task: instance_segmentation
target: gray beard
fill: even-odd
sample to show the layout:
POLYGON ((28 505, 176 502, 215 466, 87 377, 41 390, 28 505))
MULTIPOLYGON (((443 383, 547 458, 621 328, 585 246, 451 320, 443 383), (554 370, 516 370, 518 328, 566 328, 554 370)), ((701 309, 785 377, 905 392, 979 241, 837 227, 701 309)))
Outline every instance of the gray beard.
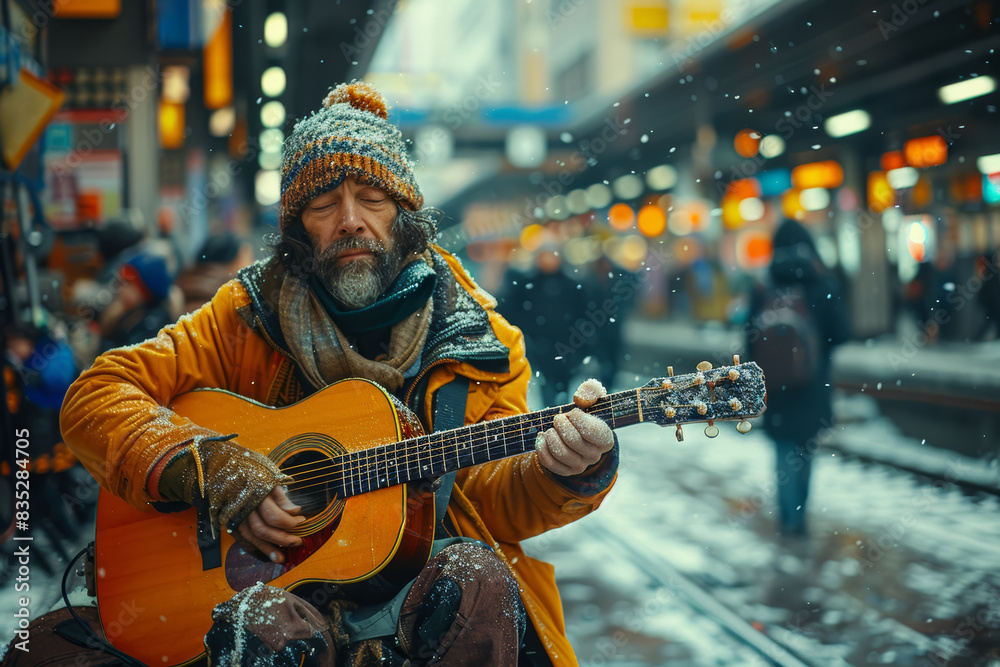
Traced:
POLYGON ((370 306, 379 298, 398 275, 404 259, 399 253, 395 244, 389 247, 379 241, 360 237, 349 237, 333 243, 323 250, 315 249, 314 254, 317 264, 317 277, 330 293, 345 309, 356 310, 370 306), (374 259, 356 259, 339 266, 336 260, 338 254, 346 249, 363 248, 373 253, 374 259))

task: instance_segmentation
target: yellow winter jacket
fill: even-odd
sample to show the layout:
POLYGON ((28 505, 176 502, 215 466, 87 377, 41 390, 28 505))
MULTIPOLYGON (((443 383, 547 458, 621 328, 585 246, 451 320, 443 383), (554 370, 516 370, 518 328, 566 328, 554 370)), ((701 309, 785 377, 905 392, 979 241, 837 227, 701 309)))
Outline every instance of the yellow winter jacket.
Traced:
MULTIPOLYGON (((147 479, 162 455, 195 435, 213 434, 166 409, 174 397, 198 388, 223 388, 266 404, 275 404, 280 389, 293 374, 291 361, 261 322, 267 310, 239 279, 225 284, 208 304, 160 331, 154 340, 104 353, 68 390, 60 417, 63 438, 103 488, 143 511, 154 511, 150 504, 158 500, 147 489, 147 479)), ((534 452, 463 469, 457 475, 447 513, 458 533, 491 545, 517 578, 526 610, 554 666, 578 664, 566 637, 562 609, 552 566, 527 556, 518 542, 580 518, 597 508, 614 482, 617 452, 612 463, 602 462, 605 473, 596 489, 568 483, 543 470, 534 452)), ((448 267, 471 304, 508 352, 504 368, 449 358, 437 358, 421 369, 421 381, 410 386, 407 403, 418 408, 425 424, 432 424, 432 395, 458 375, 470 378, 465 424, 527 412, 526 394, 530 373, 521 333, 495 312, 495 299, 478 287, 457 260, 439 248, 435 248, 438 267, 448 267)))

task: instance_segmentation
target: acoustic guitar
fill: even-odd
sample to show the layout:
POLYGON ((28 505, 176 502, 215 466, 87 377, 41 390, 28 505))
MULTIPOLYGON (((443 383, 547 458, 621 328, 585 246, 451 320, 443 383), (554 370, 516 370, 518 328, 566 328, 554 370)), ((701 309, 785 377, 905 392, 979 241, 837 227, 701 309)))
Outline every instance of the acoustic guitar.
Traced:
MULTIPOLYGON (((175 513, 142 513, 103 489, 99 496, 96 532, 96 590, 101 623, 112 645, 151 666, 167 667, 191 663, 204 655, 202 639, 211 626, 211 609, 241 590, 260 582, 290 590, 306 586, 318 587, 309 594, 330 595, 349 589, 377 574, 401 584, 413 578, 428 560, 436 520, 431 481, 451 471, 533 451, 536 435, 551 426, 553 417, 575 407, 566 405, 466 426, 453 430, 424 435, 414 415, 374 382, 356 379, 338 382, 296 404, 276 409, 221 390, 198 390, 178 397, 170 408, 196 423, 223 434, 237 433, 240 445, 267 455, 294 480, 286 489, 308 519, 294 530, 303 540, 302 546, 286 549, 286 562, 280 565, 245 551, 225 531, 201 522, 195 508, 175 513)), ((746 418, 759 415, 765 408, 764 376, 758 365, 738 364, 715 369, 703 361, 697 373, 659 378, 638 388, 605 396, 587 410, 615 428, 643 422, 675 427, 680 440, 684 423, 707 422, 706 435, 718 435, 714 421, 741 420, 738 431, 750 430, 746 418)))

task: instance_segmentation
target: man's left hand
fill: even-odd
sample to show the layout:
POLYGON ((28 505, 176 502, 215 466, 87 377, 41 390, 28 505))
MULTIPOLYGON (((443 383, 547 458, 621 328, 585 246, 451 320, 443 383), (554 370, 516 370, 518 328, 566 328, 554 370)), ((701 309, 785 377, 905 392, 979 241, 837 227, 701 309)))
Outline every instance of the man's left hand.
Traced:
POLYGON ((578 407, 567 413, 556 415, 553 420, 553 427, 538 435, 536 442, 536 453, 542 466, 556 475, 571 476, 580 474, 599 461, 604 454, 612 448, 614 441, 612 430, 603 420, 580 409, 589 407, 608 393, 598 380, 590 379, 581 384, 574 395, 574 402, 578 407))

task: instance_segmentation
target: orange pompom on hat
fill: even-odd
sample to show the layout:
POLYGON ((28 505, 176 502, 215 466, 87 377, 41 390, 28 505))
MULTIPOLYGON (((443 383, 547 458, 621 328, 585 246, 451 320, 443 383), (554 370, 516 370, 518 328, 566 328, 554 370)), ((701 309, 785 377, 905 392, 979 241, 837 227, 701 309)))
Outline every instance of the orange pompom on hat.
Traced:
POLYGON ((284 143, 281 180, 280 223, 282 230, 299 216, 305 205, 314 198, 335 188, 349 175, 363 183, 377 186, 389 193, 400 205, 409 210, 419 210, 423 204, 423 197, 415 179, 399 128, 388 121, 388 114, 384 98, 372 85, 355 81, 337 86, 324 99, 323 108, 297 123, 284 143))

